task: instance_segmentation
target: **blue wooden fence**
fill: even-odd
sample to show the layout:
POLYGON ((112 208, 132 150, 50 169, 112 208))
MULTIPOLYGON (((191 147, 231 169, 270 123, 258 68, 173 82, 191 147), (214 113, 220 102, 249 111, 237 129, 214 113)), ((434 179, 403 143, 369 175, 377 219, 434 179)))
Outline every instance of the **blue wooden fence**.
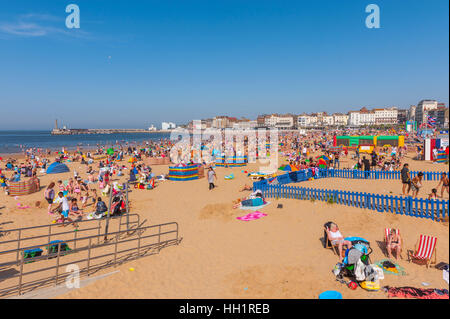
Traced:
MULTIPOLYGON (((401 171, 378 171, 372 170, 368 171, 348 169, 326 169, 322 168, 318 170, 317 174, 313 174, 313 169, 307 169, 288 173, 271 178, 266 179, 257 183, 261 185, 268 185, 272 180, 276 180, 274 184, 287 184, 305 181, 311 178, 319 179, 320 178, 334 178, 357 179, 376 179, 401 180, 401 171)), ((436 172, 424 171, 423 181, 436 181, 440 180, 442 172, 436 172)), ((418 171, 410 171, 410 175, 413 179, 420 172, 418 171)))
POLYGON ((254 188, 260 189, 263 193, 264 197, 271 198, 286 198, 290 199, 315 200, 337 203, 338 204, 374 210, 381 212, 386 212, 441 221, 448 220, 449 212, 449 200, 431 200, 419 198, 393 196, 389 195, 381 195, 368 193, 320 189, 282 185, 269 185, 258 182, 254 184, 254 188))
MULTIPOLYGON (((327 169, 319 169, 318 178, 327 177, 343 178, 352 179, 380 179, 401 180, 401 171, 382 171, 372 170, 368 171, 349 169, 333 169, 331 168, 327 169)), ((442 172, 423 171, 423 180, 428 181, 436 181, 440 180, 442 172)), ((420 172, 418 171, 410 171, 410 175, 413 179, 420 172)))

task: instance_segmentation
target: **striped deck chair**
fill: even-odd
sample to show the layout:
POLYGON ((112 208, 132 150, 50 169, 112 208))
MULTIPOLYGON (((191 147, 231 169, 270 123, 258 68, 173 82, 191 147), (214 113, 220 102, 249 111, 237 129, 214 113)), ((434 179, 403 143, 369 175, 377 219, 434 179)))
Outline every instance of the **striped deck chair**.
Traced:
POLYGON ((415 246, 415 253, 410 250, 408 252, 408 261, 411 261, 411 259, 426 260, 427 269, 432 263, 436 264, 436 246, 437 238, 432 236, 420 235, 419 239, 415 246), (432 261, 433 255, 434 257, 434 261, 432 261))
MULTIPOLYGON (((384 235, 384 240, 387 248, 388 241, 389 235, 392 229, 390 228, 385 228, 384 235)), ((402 247, 405 247, 404 239, 402 238, 401 237, 402 243, 402 247)), ((400 235, 400 231, 399 229, 395 229, 397 235, 400 235)), ((400 256, 402 258, 403 258, 401 253, 400 256)))

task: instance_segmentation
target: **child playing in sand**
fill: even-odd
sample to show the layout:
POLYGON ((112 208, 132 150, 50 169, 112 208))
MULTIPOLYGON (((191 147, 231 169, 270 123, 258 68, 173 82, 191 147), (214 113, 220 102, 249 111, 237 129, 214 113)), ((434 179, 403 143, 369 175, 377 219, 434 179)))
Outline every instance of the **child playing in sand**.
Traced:
POLYGON ((62 181, 60 179, 58 182, 57 180, 58 188, 59 192, 63 192, 67 190, 66 189, 62 181))
POLYGON ((58 195, 57 201, 59 204, 57 208, 54 211, 60 212, 60 219, 63 224, 64 227, 67 226, 64 224, 66 221, 71 222, 72 222, 74 227, 78 227, 78 226, 70 217, 69 219, 70 206, 67 197, 64 196, 63 192, 59 192, 58 195))
POLYGON ((437 193, 437 189, 435 188, 433 188, 431 192, 428 196, 428 199, 438 199, 437 193))
POLYGON ((3 191, 5 191, 6 187, 7 187, 6 180, 5 176, 1 175, 0 178, 0 186, 1 186, 3 191))

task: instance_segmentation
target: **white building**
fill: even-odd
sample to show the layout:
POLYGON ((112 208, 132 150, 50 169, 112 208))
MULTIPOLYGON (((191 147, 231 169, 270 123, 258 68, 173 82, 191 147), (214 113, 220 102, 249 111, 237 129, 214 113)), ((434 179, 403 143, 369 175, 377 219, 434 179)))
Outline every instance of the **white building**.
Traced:
POLYGON ((150 131, 155 131, 158 129, 153 125, 152 125, 147 129, 150 131))
POLYGON ((266 127, 274 128, 275 127, 281 129, 292 129, 294 126, 294 116, 288 114, 284 115, 272 114, 272 115, 265 117, 264 123, 266 127))
POLYGON ((236 129, 252 129, 257 127, 257 121, 255 120, 247 121, 242 121, 235 123, 233 123, 233 128, 236 129))
POLYGON ((376 125, 387 124, 397 124, 398 120, 398 108, 394 107, 390 107, 392 108, 376 108, 373 110, 375 115, 375 123, 376 125))
POLYGON ((176 128, 176 124, 175 124, 171 122, 162 122, 161 128, 163 129, 161 130, 167 130, 174 129, 176 128))
POLYGON ((334 113, 333 116, 334 125, 339 126, 344 126, 348 125, 349 117, 349 115, 340 113, 334 113))
POLYGON ((302 115, 298 115, 297 121, 298 125, 298 127, 309 127, 316 126, 318 121, 318 119, 317 115, 311 114, 313 115, 307 114, 300 114, 302 115))
POLYGON ((358 126, 371 125, 375 124, 375 115, 374 111, 370 111, 365 108, 363 108, 359 111, 350 111, 349 114, 349 125, 354 126, 358 126))

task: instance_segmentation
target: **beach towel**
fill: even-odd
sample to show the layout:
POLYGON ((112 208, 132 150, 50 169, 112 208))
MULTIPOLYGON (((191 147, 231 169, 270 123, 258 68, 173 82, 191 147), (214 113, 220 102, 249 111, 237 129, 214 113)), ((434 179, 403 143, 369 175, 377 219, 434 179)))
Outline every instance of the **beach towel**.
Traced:
POLYGON ((250 221, 259 219, 265 216, 267 216, 267 214, 262 213, 258 211, 255 211, 255 212, 247 214, 247 215, 239 217, 235 217, 239 220, 246 221, 250 221))
POLYGON ((239 207, 240 209, 245 210, 253 210, 255 211, 261 209, 266 206, 270 204, 270 202, 266 202, 265 204, 257 206, 243 206, 239 207))
POLYGON ((410 287, 385 287, 388 293, 388 297, 410 298, 423 299, 449 299, 448 290, 444 289, 442 290, 430 288, 429 289, 425 289, 410 287))
POLYGON ((389 259, 383 259, 375 263, 376 265, 382 269, 384 273, 389 274, 398 275, 402 276, 407 275, 407 274, 403 267, 394 262, 389 259), (391 267, 386 267, 387 262, 389 262, 393 264, 395 266, 391 267))

